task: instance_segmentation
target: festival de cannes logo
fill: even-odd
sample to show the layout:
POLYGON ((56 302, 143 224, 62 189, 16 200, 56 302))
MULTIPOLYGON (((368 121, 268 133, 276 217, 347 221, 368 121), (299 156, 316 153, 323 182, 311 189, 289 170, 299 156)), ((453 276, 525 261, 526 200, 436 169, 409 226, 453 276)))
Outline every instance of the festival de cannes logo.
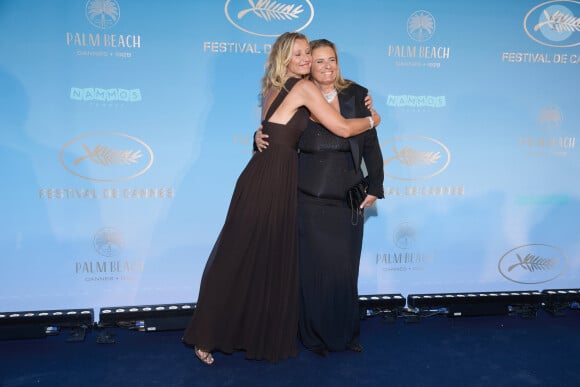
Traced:
POLYGON ((113 228, 103 228, 98 231, 94 237, 93 243, 96 252, 100 255, 106 257, 114 257, 118 256, 122 249, 124 243, 120 232, 113 228))
POLYGON ((437 140, 429 137, 408 135, 392 138, 381 144, 384 156, 384 165, 385 175, 391 178, 399 180, 424 180, 435 176, 443 172, 449 165, 451 156, 449 150, 444 144, 437 140))
POLYGON ((429 40, 433 35, 435 31, 435 20, 433 16, 427 11, 423 10, 418 10, 413 13, 409 17, 407 21, 407 32, 410 37, 414 40, 418 42, 423 42, 429 40))
POLYGON ((152 166, 154 158, 152 150, 146 143, 135 137, 120 133, 101 132, 87 134, 74 138, 65 144, 60 152, 60 160, 63 167, 72 174, 87 180, 103 182, 113 182, 133 179, 143 174, 152 166))
POLYGON ((576 46, 580 44, 579 34, 580 30, 580 19, 576 16, 580 11, 580 2, 572 0, 556 0, 542 3, 531 9, 526 15, 523 23, 526 34, 533 40, 538 43, 546 46, 563 48, 576 46))
POLYGON ((86 4, 85 14, 90 24, 99 29, 108 29, 115 25, 119 21, 120 15, 120 7, 116 0, 89 0, 86 4))
POLYGON ((314 15, 314 8, 309 0, 301 1, 296 1, 290 4, 268 0, 227 0, 224 8, 225 14, 229 22, 236 28, 249 34, 268 37, 273 37, 281 35, 284 31, 300 31, 304 29, 312 22, 314 15))
POLYGON ((555 279, 565 272, 567 268, 568 258, 560 248, 545 244, 527 244, 510 250, 503 255, 499 261, 498 265, 498 269, 501 275, 510 281, 523 284, 538 284, 548 282, 555 279))

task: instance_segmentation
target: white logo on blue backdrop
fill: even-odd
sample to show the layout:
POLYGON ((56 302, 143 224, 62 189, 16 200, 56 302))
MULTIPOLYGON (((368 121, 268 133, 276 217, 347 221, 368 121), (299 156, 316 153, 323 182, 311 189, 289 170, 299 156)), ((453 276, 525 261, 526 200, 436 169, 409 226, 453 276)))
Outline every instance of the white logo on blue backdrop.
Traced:
POLYGON ((377 131, 384 157, 385 197, 367 212, 359 281, 360 294, 491 291, 529 289, 532 282, 538 290, 574 287, 579 283, 577 215, 580 207, 579 154, 575 147, 580 115, 577 106, 580 1, 520 0, 493 0, 429 9, 422 0, 390 1, 237 0, 152 2, 133 0, 68 0, 55 10, 53 2, 4 0, 1 7, 0 35, 19 39, 0 39, 0 89, 4 98, 0 108, 0 168, 4 168, 0 204, 5 226, 0 236, 4 256, 0 260, 0 309, 11 310, 185 302, 195 301, 205 262, 222 225, 235 181, 249 157, 253 132, 260 123, 259 91, 264 62, 276 36, 286 31, 301 31, 313 38, 328 38, 338 45, 343 74, 370 89, 383 120, 377 131), (38 37, 46 24, 62 26, 60 33, 38 37), (214 194, 208 206, 208 188, 214 194))
POLYGON ((120 7, 116 0, 89 0, 86 5, 86 16, 89 22, 95 27, 101 29, 107 29, 117 24, 120 17, 120 7))
POLYGON ((295 2, 291 4, 282 3, 268 0, 260 0, 256 1, 250 0, 227 0, 225 6, 225 13, 229 22, 238 29, 252 35, 275 37, 287 31, 300 31, 306 28, 311 23, 314 16, 314 9, 309 0, 295 2))
POLYGON ((580 44, 578 32, 580 32, 580 20, 574 13, 580 10, 580 2, 576 1, 550 1, 541 4, 531 9, 526 15, 524 22, 524 27, 526 32, 530 38, 540 44, 553 47, 573 47, 580 44))
POLYGON ((435 31, 435 19, 428 11, 420 10, 415 12, 408 18, 407 23, 407 31, 409 36, 414 40, 419 42, 423 42, 429 40, 433 35, 435 31))

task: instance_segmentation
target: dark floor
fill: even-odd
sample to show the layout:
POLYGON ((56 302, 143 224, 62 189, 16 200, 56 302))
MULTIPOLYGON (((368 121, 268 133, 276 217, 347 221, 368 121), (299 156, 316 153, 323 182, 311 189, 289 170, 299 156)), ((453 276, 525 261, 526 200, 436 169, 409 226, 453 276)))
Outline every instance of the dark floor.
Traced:
POLYGON ((40 339, 0 340, 0 380, 2 386, 307 386, 573 386, 580 386, 580 311, 569 309, 564 316, 556 317, 542 310, 533 319, 519 316, 449 317, 442 316, 425 317, 416 322, 409 322, 399 316, 393 323, 379 317, 372 317, 362 321, 362 343, 366 351, 360 354, 351 352, 331 353, 326 359, 303 349, 296 358, 274 364, 245 360, 242 352, 229 355, 216 353, 214 366, 206 366, 196 359, 192 350, 180 344, 181 331, 138 332, 124 328, 92 329, 82 342, 69 342, 71 330, 63 330, 60 334, 40 339), (97 343, 107 336, 114 338, 114 343, 97 343))

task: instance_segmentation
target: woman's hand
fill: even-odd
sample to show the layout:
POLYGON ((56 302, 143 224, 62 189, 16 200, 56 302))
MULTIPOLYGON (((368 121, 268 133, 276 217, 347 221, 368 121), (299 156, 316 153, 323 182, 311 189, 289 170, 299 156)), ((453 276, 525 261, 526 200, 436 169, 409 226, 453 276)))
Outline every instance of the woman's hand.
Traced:
POLYGON ((363 201, 360 206, 360 210, 361 209, 367 208, 373 206, 375 202, 377 199, 377 197, 373 195, 367 194, 367 195, 363 201))
POLYGON ((364 100, 365 106, 370 110, 368 111, 372 110, 372 105, 373 101, 371 95, 369 94, 368 93, 364 100))
POLYGON ((258 130, 255 132, 254 137, 254 141, 259 152, 261 152, 266 149, 269 145, 269 143, 264 140, 270 136, 266 134, 263 134, 262 130, 262 126, 260 126, 258 130))

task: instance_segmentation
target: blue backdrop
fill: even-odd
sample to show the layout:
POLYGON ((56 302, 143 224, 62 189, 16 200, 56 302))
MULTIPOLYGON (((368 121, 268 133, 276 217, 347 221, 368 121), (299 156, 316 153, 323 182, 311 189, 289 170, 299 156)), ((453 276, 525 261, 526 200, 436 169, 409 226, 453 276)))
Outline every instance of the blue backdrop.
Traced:
POLYGON ((382 119, 378 132, 385 160, 385 198, 367 213, 359 286, 360 294, 521 290, 578 287, 580 272, 580 210, 579 157, 575 142, 579 129, 580 7, 578 1, 496 0, 469 2, 382 1, 285 1, 243 0, 212 1, 60 0, 52 1, 0 0, 0 137, 1 199, 0 311, 195 302, 205 261, 222 225, 236 179, 251 156, 252 132, 260 125, 259 90, 265 59, 275 38, 284 31, 299 30, 312 39, 327 37, 337 43, 343 75, 369 88, 382 119))

